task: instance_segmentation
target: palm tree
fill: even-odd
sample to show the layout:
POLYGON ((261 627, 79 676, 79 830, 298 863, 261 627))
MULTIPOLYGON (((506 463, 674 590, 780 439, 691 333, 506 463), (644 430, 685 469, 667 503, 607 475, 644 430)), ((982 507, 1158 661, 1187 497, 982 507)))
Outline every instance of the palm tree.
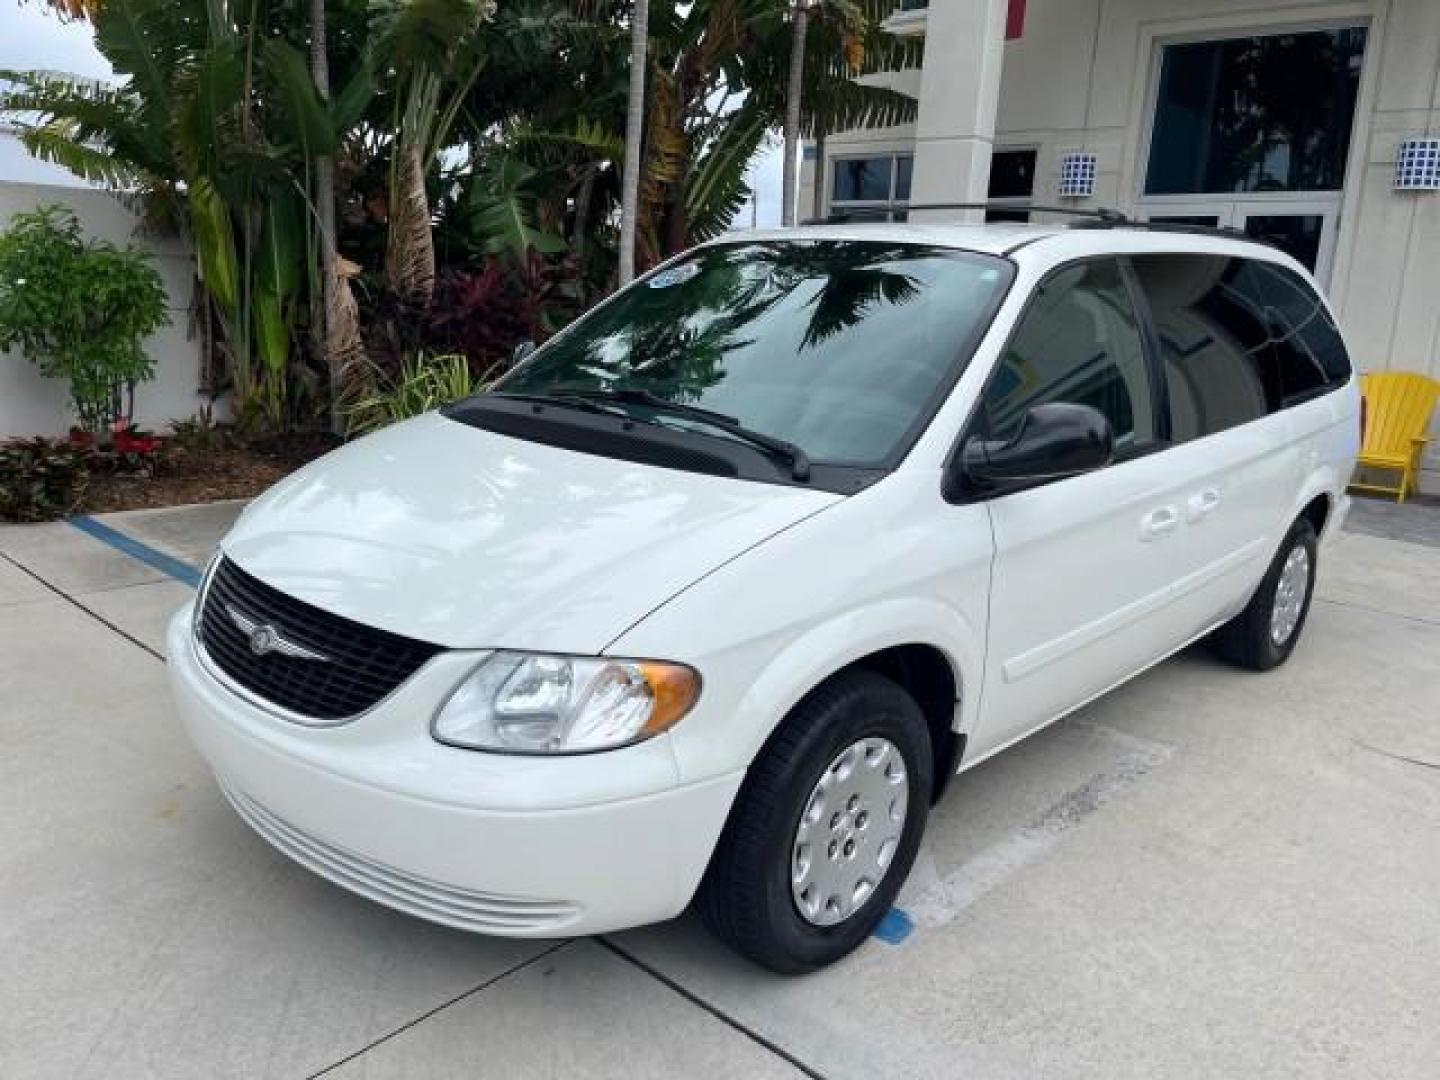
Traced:
MULTIPOLYGON (((791 100, 799 101, 801 133, 807 121, 807 102, 843 101, 833 118, 844 127, 886 126, 915 119, 916 103, 912 97, 890 88, 856 83, 838 57, 838 32, 815 33, 817 12, 825 23, 847 20, 862 24, 864 33, 878 40, 891 39, 879 26, 884 0, 830 0, 807 12, 807 31, 802 59, 803 93, 787 95, 795 51, 788 5, 772 0, 696 0, 652 12, 649 30, 649 89, 637 227, 639 256, 647 264, 724 231, 749 196, 744 173, 770 131, 782 126, 791 100)), ((876 71, 884 61, 903 66, 901 49, 876 51, 876 71)))
POLYGON ((391 290, 404 302, 423 312, 433 296, 435 269, 431 206, 426 186, 427 174, 447 142, 458 112, 485 63, 483 27, 493 17, 495 4, 478 0, 387 0, 372 7, 376 71, 393 71, 395 85, 390 129, 386 273, 391 290))
MULTIPOLYGON (((864 127, 884 126, 914 118, 913 102, 891 96, 893 92, 859 82, 860 76, 919 67, 923 58, 924 37, 891 35, 882 23, 894 10, 894 0, 810 0, 806 15, 804 60, 799 93, 787 88, 786 111, 798 102, 797 134, 815 141, 816 163, 812 193, 812 212, 818 216, 823 206, 825 143, 828 132, 864 127)), ((794 161, 798 184, 798 155, 787 152, 786 161, 794 161)))
POLYGON ((647 62, 649 14, 648 0, 634 0, 631 30, 629 85, 625 125, 625 146, 622 185, 619 263, 619 283, 622 287, 633 280, 635 269, 636 224, 639 207, 639 188, 641 165, 641 144, 645 121, 645 75, 647 62))

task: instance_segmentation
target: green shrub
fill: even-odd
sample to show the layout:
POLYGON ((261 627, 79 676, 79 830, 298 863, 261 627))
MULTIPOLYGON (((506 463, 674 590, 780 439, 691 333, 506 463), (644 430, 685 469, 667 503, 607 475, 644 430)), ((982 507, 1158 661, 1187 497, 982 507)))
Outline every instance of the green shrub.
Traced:
POLYGON ((47 521, 67 516, 80 507, 88 480, 90 451, 67 441, 35 438, 11 440, 0 443, 0 521, 23 522, 47 521))
POLYGON ((125 395, 139 382, 152 378, 154 365, 142 347, 142 339, 167 323, 164 286, 145 253, 98 240, 84 241, 74 212, 59 206, 48 206, 14 216, 0 238, 0 349, 17 348, 47 376, 66 379, 80 424, 98 437, 106 440, 115 421, 125 415, 125 395))
POLYGON ((389 385, 352 405, 346 412, 348 434, 363 434, 402 420, 417 416, 477 392, 484 384, 473 375, 465 356, 456 354, 429 358, 423 357, 403 363, 396 379, 389 385))

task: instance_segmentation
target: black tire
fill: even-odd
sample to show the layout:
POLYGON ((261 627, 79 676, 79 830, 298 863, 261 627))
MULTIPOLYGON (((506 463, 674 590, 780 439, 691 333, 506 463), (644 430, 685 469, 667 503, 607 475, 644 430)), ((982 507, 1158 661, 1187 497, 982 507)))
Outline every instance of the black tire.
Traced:
POLYGON ((714 933, 736 951, 764 967, 783 974, 807 973, 836 961, 860 945, 889 910, 913 863, 925 826, 932 788, 933 763, 928 725, 917 703, 900 686, 878 674, 857 670, 840 674, 813 691, 788 715, 755 760, 739 793, 696 900, 701 914, 714 933), (906 770, 907 802, 903 827, 887 869, 865 901, 839 923, 821 927, 803 917, 791 892, 791 858, 801 814, 823 772, 844 749, 864 738, 885 738, 899 751, 906 770))
POLYGON ((1303 631, 1312 599, 1317 563, 1317 537, 1311 522, 1304 517, 1294 523, 1247 607, 1233 619, 1215 631, 1212 640, 1218 655, 1234 664, 1257 671, 1269 671, 1285 662, 1293 651, 1303 631), (1277 642, 1272 632, 1272 620, 1281 579, 1288 561, 1297 549, 1304 551, 1308 564, 1303 600, 1293 628, 1284 640, 1277 642))

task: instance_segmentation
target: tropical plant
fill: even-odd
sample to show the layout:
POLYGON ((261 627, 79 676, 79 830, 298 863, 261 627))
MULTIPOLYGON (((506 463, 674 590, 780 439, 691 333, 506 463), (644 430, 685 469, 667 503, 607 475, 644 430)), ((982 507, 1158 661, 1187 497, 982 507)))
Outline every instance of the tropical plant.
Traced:
MULTIPOLYGON (((783 56, 773 55, 774 37, 765 35, 766 51, 755 56, 757 95, 769 99, 782 84, 786 93, 782 105, 787 119, 784 159, 798 182, 798 142, 802 136, 817 142, 817 160, 823 162, 826 135, 832 131, 882 126, 914 119, 915 101, 895 91, 865 84, 863 76, 918 67, 923 61, 924 37, 894 35, 884 29, 884 21, 896 10, 892 0, 794 0, 804 8, 796 11, 791 23, 791 41, 783 56), (803 46, 797 51, 794 40, 803 35, 803 46), (803 57, 797 73, 795 57, 803 57)), ((817 212, 823 204, 824 169, 815 170, 814 206, 817 212)), ((798 191, 784 202, 790 208, 798 191)))
POLYGON ((0 521, 19 522, 47 521, 67 516, 79 508, 88 484, 90 451, 63 440, 35 438, 0 442, 0 521))
MULTIPOLYGON (((651 13, 650 89, 641 187, 640 244, 645 265, 726 230, 749 195, 744 174, 769 133, 784 121, 793 37, 786 4, 775 0, 700 0, 651 13)), ((886 126, 915 119, 915 99, 891 88, 854 82, 855 65, 833 54, 840 36, 829 31, 806 34, 802 123, 824 106, 830 122, 847 128, 886 126)), ((812 32, 821 21, 843 22, 850 34, 877 44, 863 63, 870 70, 898 69, 912 62, 915 51, 884 31, 880 23, 890 12, 879 0, 827 0, 809 12, 812 32)))
POLYGON ((419 356, 403 363, 396 377, 377 391, 351 405, 347 410, 348 432, 352 435, 364 434, 396 422, 423 414, 476 392, 484 386, 473 375, 465 356, 458 354, 433 357, 419 356))
POLYGON ((653 9, 631 0, 389 0, 47 0, 52 6, 89 21, 119 80, 112 86, 23 72, 0 97, 31 150, 143 204, 149 223, 182 231, 194 245, 201 288, 197 311, 218 363, 244 423, 276 428, 343 418, 344 404, 395 378, 401 361, 445 338, 465 337, 472 364, 488 363, 500 338, 466 319, 435 334, 464 281, 505 326, 536 321, 524 306, 543 293, 561 305, 551 325, 614 284, 621 262, 640 268, 727 229, 748 195, 745 173, 774 130, 808 133, 911 120, 916 103, 901 93, 855 82, 851 76, 914 64, 919 48, 883 32, 884 0, 816 0, 801 49, 788 0, 705 0, 653 9), (789 73, 802 71, 797 122, 789 73), (522 307, 516 319, 499 312, 513 297, 522 307), (630 213, 624 176, 635 180, 630 213))
POLYGON ((311 318, 305 299, 321 292, 314 265, 315 242, 307 223, 313 190, 308 170, 311 159, 334 150, 342 133, 355 123, 373 93, 367 72, 359 67, 331 102, 321 97, 294 42, 306 37, 300 11, 271 0, 236 6, 200 0, 98 0, 83 6, 94 27, 96 44, 122 81, 114 87, 40 73, 6 73, 14 88, 0 95, 0 110, 18 118, 22 140, 32 152, 142 204, 148 224, 181 232, 195 245, 202 326, 218 321, 214 343, 243 417, 284 426, 297 408, 290 391, 306 380, 295 349, 301 324, 311 318))
POLYGON ((425 343, 433 350, 465 354, 475 371, 488 372, 503 367, 517 346, 525 342, 542 343, 563 327, 582 310, 573 268, 567 262, 545 259, 532 251, 523 261, 502 257, 491 258, 478 270, 451 271, 442 275, 437 285, 435 311, 425 343))
POLYGON ((385 268, 391 289, 403 300, 422 308, 428 306, 433 291, 435 270, 431 207, 425 178, 447 141, 458 112, 487 58, 483 27, 495 14, 494 0, 411 0, 407 3, 377 3, 372 10, 376 68, 393 72, 388 189, 389 226, 385 268))
POLYGON ((67 380, 74 410, 85 429, 104 439, 117 419, 128 415, 127 398, 136 383, 149 379, 155 369, 142 341, 168 322, 164 286, 145 253, 133 247, 121 248, 100 239, 84 240, 75 213, 61 206, 48 206, 15 215, 0 237, 0 349, 17 348, 47 376, 67 380))

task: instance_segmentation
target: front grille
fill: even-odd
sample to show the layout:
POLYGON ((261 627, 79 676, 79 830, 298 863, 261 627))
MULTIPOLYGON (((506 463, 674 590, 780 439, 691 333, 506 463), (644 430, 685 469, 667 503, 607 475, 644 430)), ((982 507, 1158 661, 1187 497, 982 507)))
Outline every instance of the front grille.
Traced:
POLYGON ((322 610, 288 596, 248 574, 224 558, 209 579, 200 619, 199 640, 212 663, 243 689, 300 716, 320 722, 333 722, 359 715, 383 699, 440 650, 439 646, 376 629, 322 610), (242 629, 241 623, 270 628, 287 644, 323 656, 324 660, 292 655, 276 650, 259 653, 252 647, 253 630, 242 629))

